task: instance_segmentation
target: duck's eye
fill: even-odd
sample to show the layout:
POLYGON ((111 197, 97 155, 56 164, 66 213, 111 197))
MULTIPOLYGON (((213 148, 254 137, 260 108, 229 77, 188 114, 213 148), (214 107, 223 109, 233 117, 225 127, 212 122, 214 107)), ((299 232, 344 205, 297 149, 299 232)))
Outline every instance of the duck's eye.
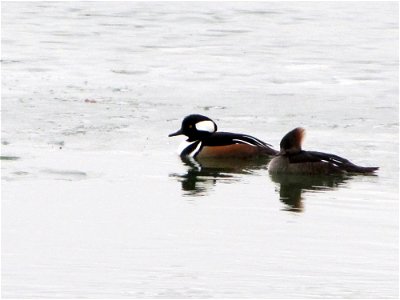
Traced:
POLYGON ((189 129, 193 128, 193 125, 189 125, 188 127, 189 129))

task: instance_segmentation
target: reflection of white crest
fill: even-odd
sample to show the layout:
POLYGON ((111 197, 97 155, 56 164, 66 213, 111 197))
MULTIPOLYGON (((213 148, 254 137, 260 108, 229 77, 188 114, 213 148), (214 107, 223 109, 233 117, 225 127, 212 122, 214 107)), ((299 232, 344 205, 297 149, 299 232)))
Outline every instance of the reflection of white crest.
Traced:
POLYGON ((195 124, 196 129, 199 131, 204 131, 212 133, 215 132, 215 125, 212 121, 206 120, 208 121, 202 121, 195 124))

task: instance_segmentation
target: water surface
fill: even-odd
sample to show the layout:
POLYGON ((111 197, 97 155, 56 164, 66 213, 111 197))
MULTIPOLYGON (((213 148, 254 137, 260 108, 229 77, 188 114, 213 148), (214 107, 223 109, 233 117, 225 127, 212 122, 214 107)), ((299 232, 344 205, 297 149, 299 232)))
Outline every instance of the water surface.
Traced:
POLYGON ((2 296, 14 298, 206 298, 210 297, 295 298, 398 298, 398 4, 394 2, 311 3, 253 2, 156 3, 128 2, 2 2, 2 296), (191 113, 201 113, 213 118, 221 130, 251 134, 277 147, 283 134, 300 125, 308 130, 304 148, 338 154, 360 165, 381 167, 377 176, 306 177, 302 176, 269 176, 266 160, 246 161, 183 161, 174 153, 182 138, 167 138, 168 134, 177 130, 183 117, 191 113))

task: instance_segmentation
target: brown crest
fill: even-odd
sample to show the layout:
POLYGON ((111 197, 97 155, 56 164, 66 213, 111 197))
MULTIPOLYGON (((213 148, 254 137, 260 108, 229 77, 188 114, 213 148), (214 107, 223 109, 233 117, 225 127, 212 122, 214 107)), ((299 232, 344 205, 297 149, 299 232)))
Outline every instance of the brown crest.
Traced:
POLYGON ((301 149, 302 142, 305 135, 305 129, 298 127, 287 133, 282 139, 280 144, 281 152, 282 150, 286 153, 292 153, 299 152, 301 149))

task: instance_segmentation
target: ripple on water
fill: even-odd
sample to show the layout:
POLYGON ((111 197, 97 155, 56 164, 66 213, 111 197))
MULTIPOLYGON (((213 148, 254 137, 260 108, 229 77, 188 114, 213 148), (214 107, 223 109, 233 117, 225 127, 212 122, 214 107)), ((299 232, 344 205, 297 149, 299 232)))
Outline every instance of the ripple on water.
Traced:
POLYGON ((20 157, 16 156, 0 156, 0 160, 3 160, 12 161, 20 159, 20 157))
POLYGON ((144 70, 112 70, 110 71, 117 74, 130 75, 141 75, 149 73, 148 71, 144 70))
POLYGON ((40 172, 43 173, 50 175, 56 179, 69 180, 78 180, 83 179, 87 177, 87 173, 77 170, 68 170, 50 169, 44 169, 40 172))

